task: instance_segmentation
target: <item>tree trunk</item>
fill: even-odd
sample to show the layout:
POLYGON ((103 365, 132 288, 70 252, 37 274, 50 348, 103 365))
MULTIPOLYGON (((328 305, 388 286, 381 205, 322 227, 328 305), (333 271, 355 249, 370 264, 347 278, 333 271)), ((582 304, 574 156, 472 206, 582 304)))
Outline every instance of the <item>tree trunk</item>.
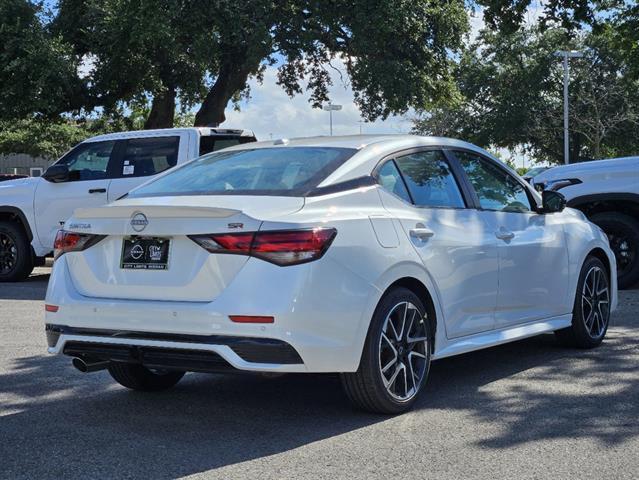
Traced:
POLYGON ((569 160, 571 164, 574 163, 578 163, 580 160, 580 155, 582 144, 582 139, 580 134, 574 134, 569 137, 570 139, 570 150, 569 154, 570 156, 569 160))
POLYGON ((172 128, 174 123, 176 91, 174 87, 168 87, 165 91, 154 96, 150 113, 145 123, 144 128, 145 129, 172 128))
POLYGON ((230 62, 222 64, 217 79, 205 98, 195 117, 194 126, 217 126, 225 121, 225 110, 228 103, 234 94, 244 89, 249 75, 253 69, 251 66, 235 62, 230 62))

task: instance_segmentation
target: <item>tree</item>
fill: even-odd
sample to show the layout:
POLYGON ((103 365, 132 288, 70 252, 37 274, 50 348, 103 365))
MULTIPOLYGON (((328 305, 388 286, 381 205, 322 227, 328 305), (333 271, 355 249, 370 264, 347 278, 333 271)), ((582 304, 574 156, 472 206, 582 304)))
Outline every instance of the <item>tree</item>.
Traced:
POLYGON ((48 30, 42 20, 45 14, 39 4, 21 0, 0 0, 0 119, 15 119, 33 115, 52 117, 80 106, 73 100, 81 96, 82 85, 77 79, 77 66, 68 46, 48 30))
POLYGON ((222 1, 216 5, 219 39, 216 49, 219 53, 219 67, 215 80, 195 118, 196 126, 223 122, 226 105, 239 93, 245 91, 250 76, 259 76, 265 66, 278 64, 278 82, 290 96, 301 93, 304 87, 309 91, 311 104, 316 108, 328 100, 328 88, 331 82, 329 72, 331 61, 338 57, 344 62, 355 96, 355 100, 367 120, 404 112, 411 106, 433 105, 453 98, 455 93, 451 72, 450 52, 459 50, 467 21, 463 1, 433 2, 423 0, 394 2, 363 0, 304 1, 296 0, 280 2, 259 1, 245 2, 239 6, 236 2, 222 1))
POLYGON ((465 52, 458 68, 459 87, 465 100, 454 106, 425 114, 415 122, 415 131, 464 137, 481 145, 503 147, 513 149, 522 147, 537 159, 558 163, 563 160, 563 71, 560 62, 552 54, 558 49, 577 48, 585 53, 585 58, 571 60, 570 112, 570 130, 571 160, 598 158, 602 155, 621 155, 634 151, 639 145, 639 141, 620 141, 619 132, 634 131, 636 139, 639 110, 637 106, 637 81, 628 76, 628 67, 623 57, 618 54, 610 37, 600 31, 580 34, 571 39, 564 29, 543 29, 536 27, 509 34, 487 31, 482 33, 477 43, 465 52))
MULTIPOLYGON (((219 43, 215 47, 220 59, 214 82, 195 118, 196 126, 223 122, 225 109, 229 101, 244 92, 251 75, 259 77, 264 66, 279 63, 279 83, 290 96, 302 92, 304 78, 310 95, 311 104, 316 107, 327 101, 330 78, 327 65, 336 57, 343 61, 362 116, 369 121, 407 112, 408 108, 431 108, 455 101, 457 94, 453 80, 451 56, 460 51, 462 34, 467 30, 466 2, 458 1, 436 2, 425 0, 405 0, 390 2, 383 0, 293 0, 277 2, 258 0, 240 3, 222 0, 214 3, 210 15, 218 20, 219 43)), ((487 23, 509 32, 516 31, 523 22, 526 9, 532 4, 532 0, 479 0, 467 4, 484 6, 487 23)), ((593 3, 586 0, 550 0, 545 6, 543 19, 559 22, 572 28, 581 23, 593 21, 593 3)))
MULTIPOLYGON (((4 86, 16 79, 15 71, 7 74, 1 92, 22 99, 18 115, 67 113, 82 117, 93 113, 112 115, 138 105, 150 105, 144 127, 171 127, 178 108, 182 114, 201 104, 194 118, 197 125, 223 123, 228 104, 249 95, 248 82, 252 77, 260 80, 266 66, 277 66, 279 83, 290 96, 307 90, 314 108, 327 101, 332 60, 341 59, 363 115, 368 121, 407 111, 408 107, 430 109, 455 101, 458 96, 452 70, 468 26, 466 6, 483 6, 487 21, 505 31, 516 31, 531 0, 449 0, 441 3, 430 0, 285 0, 213 1, 179 0, 60 0, 46 3, 53 13, 45 15, 40 4, 27 0, 1 0, 3 34, 9 33, 4 56, 5 70, 16 69, 36 85, 12 86, 17 93, 4 86)), ((544 17, 574 24, 589 20, 591 7, 585 0, 550 0, 546 4, 544 17)))
POLYGON ((61 0, 54 26, 73 47, 76 56, 92 66, 89 78, 92 96, 88 108, 103 106, 109 110, 120 105, 151 97, 152 106, 146 127, 171 125, 177 98, 182 108, 201 103, 195 117, 196 126, 223 123, 228 103, 248 94, 247 86, 250 78, 260 78, 266 66, 278 64, 278 82, 291 95, 299 93, 305 88, 310 92, 311 102, 316 108, 328 99, 330 61, 338 57, 343 60, 359 105, 365 118, 372 119, 406 111, 410 106, 429 106, 454 98, 455 90, 451 72, 451 54, 459 50, 468 23, 463 0, 436 2, 425 0, 403 0, 391 3, 384 0, 327 1, 307 0, 270 0, 197 2, 192 0, 61 0))
POLYGON ((54 22, 54 29, 75 47, 75 54, 91 67, 89 74, 92 87, 89 108, 100 106, 110 112, 125 104, 146 104, 151 98, 151 105, 144 128, 164 128, 173 126, 177 98, 184 109, 199 101, 205 88, 204 81, 206 72, 216 70, 216 57, 211 48, 215 41, 213 28, 200 8, 201 2, 172 0, 60 0, 59 12, 54 22))

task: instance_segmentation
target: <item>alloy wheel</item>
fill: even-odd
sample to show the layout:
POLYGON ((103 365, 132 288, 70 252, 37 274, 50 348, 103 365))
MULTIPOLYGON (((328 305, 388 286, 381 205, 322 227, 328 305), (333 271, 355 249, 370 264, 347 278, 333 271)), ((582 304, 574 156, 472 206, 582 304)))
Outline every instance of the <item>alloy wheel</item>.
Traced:
POLYGON ((594 266, 587 273, 583 284, 581 304, 583 317, 586 329, 591 337, 595 339, 603 335, 607 327, 609 319, 610 303, 610 293, 606 274, 601 268, 594 266))
POLYGON ((413 398, 418 392, 427 370, 430 352, 429 347, 428 328, 424 316, 411 302, 401 302, 394 306, 386 317, 382 329, 379 345, 379 369, 384 386, 389 394, 397 401, 406 402, 413 398))
POLYGON ((14 270, 18 259, 18 253, 16 245, 13 239, 9 235, 0 232, 0 274, 8 274, 14 270))

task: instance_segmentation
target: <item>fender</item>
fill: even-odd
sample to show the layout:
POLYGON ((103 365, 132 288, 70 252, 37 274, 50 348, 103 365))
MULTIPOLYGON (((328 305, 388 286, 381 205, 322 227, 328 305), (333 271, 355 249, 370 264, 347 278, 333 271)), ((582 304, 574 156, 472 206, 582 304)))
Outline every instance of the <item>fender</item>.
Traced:
MULTIPOLYGON (((361 321, 367 333, 373 313, 386 290, 395 282, 403 278, 413 278, 421 282, 430 294, 435 312, 437 323, 435 327, 435 350, 446 344, 447 341, 446 324, 441 303, 440 293, 436 285, 429 272, 421 262, 411 261, 407 261, 393 266, 380 275, 380 276, 374 283, 375 289, 369 301, 370 309, 363 313, 361 321)), ((365 338, 363 338, 361 344, 356 346, 361 354, 365 338)))
POLYGON ((573 208, 577 208, 582 205, 599 202, 612 201, 623 201, 635 203, 639 207, 639 194, 629 193, 612 192, 610 193, 603 193, 583 195, 573 198, 568 201, 567 206, 573 208))
POLYGON ((33 242, 33 234, 28 221, 25 215, 19 208, 10 206, 0 206, 0 214, 4 213, 8 213, 16 216, 20 221, 27 234, 29 242, 33 242))

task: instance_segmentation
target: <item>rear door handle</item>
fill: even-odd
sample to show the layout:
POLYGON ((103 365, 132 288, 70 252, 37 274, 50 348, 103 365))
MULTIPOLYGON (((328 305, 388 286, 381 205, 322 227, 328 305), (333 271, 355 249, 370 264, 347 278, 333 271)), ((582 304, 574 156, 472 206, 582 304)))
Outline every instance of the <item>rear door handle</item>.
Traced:
POLYGON ((88 193, 92 194, 95 193, 105 193, 107 192, 106 188, 96 188, 94 189, 90 189, 89 188, 88 193))
POLYGON ((506 241, 511 240, 516 236, 513 232, 505 230, 506 229, 500 229, 499 231, 495 232, 495 236, 499 239, 504 240, 506 241))
POLYGON ((423 227, 417 227, 412 229, 411 230, 410 228, 409 233, 412 238, 416 238, 422 240, 428 239, 434 235, 433 231, 427 228, 423 227))

